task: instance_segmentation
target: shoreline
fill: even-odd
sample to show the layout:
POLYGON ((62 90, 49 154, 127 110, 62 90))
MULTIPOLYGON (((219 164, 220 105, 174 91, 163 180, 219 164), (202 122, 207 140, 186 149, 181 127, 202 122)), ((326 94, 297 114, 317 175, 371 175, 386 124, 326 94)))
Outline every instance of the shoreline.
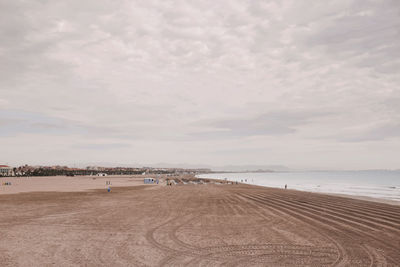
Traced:
MULTIPOLYGON (((111 175, 106 177, 92 176, 76 176, 72 177, 64 176, 46 176, 24 177, 0 177, 0 195, 8 195, 25 193, 54 192, 82 192, 99 189, 100 190, 105 189, 109 186, 114 187, 128 187, 144 185, 143 180, 145 178, 156 178, 155 175, 111 175), (7 180, 13 182, 12 187, 1 185, 7 180), (106 185, 104 181, 111 181, 111 185, 106 185), (25 185, 23 188, 23 182, 28 182, 31 184, 25 185), (14 183, 17 181, 22 181, 22 183, 14 183), (71 184, 72 180, 75 184, 71 184)), ((320 195, 334 196, 385 204, 396 206, 400 206, 400 201, 386 199, 367 196, 344 194, 335 193, 317 192, 294 189, 285 189, 288 190, 302 192, 320 195)), ((177 179, 179 183, 182 179, 197 180, 208 180, 218 184, 236 183, 232 181, 213 178, 200 178, 193 175, 179 175, 181 176, 163 177, 159 177, 160 181, 159 186, 165 186, 166 182, 166 179, 177 179)), ((281 188, 238 182, 238 184, 263 188, 286 190, 281 188)))
MULTIPOLYGON (((376 197, 365 195, 352 194, 338 193, 324 192, 318 191, 320 192, 309 190, 304 190, 295 188, 291 188, 287 190, 295 190, 295 191, 311 193, 326 195, 338 196, 342 197, 368 201, 388 204, 393 205, 400 205, 400 200, 396 200, 380 197, 376 197)), ((237 183, 243 184, 263 187, 267 188, 284 189, 284 188, 276 186, 262 185, 260 185, 252 183, 239 182, 237 183)), ((197 178, 202 179, 208 179, 218 181, 231 182, 233 183, 237 181, 229 180, 225 180, 222 178, 199 177, 198 177, 196 176, 197 178)), ((243 174, 241 173, 234 173, 237 174, 243 174)), ((200 174, 203 175, 208 175, 206 174, 200 174)), ((247 173, 242 173, 245 174, 249 174, 247 173)))
POLYGON ((365 201, 378 203, 387 204, 395 206, 400 206, 400 201, 385 199, 381 198, 377 198, 366 196, 362 196, 346 194, 331 193, 319 192, 315 192, 302 190, 294 189, 288 189, 273 187, 250 184, 241 183, 245 185, 246 185, 272 189, 282 190, 286 190, 314 194, 325 196, 333 196, 337 197, 346 198, 357 200, 361 200, 365 201))

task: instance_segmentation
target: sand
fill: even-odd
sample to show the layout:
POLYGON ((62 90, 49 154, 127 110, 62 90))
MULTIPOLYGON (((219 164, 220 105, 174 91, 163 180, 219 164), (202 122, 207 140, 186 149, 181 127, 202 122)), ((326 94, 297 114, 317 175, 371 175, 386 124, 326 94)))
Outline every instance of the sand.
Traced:
POLYGON ((106 176, 102 177, 98 176, 76 176, 72 177, 60 176, 36 177, 4 177, 0 178, 0 194, 11 194, 29 192, 47 192, 51 191, 62 192, 70 192, 85 191, 91 189, 101 189, 109 187, 105 182, 110 180, 111 184, 110 186, 117 187, 130 186, 143 185, 143 179, 150 176, 134 175, 130 176, 116 175, 111 176, 106 176), (12 182, 10 187, 3 184, 7 182, 12 182))
MULTIPOLYGON (((0 195, 0 266, 213 266, 217 265, 258 266, 400 266, 400 207, 386 204, 327 195, 288 190, 266 188, 246 185, 208 184, 189 184, 172 186, 158 185, 142 185, 142 179, 135 177, 127 178, 115 177, 111 194, 106 192, 104 183, 97 184, 98 180, 80 180, 84 177, 60 178, 71 182, 76 180, 90 190, 75 192, 51 192, 66 190, 67 182, 56 181, 63 189, 56 190, 50 184, 61 177, 52 177, 47 183, 48 192, 32 192, 0 195), (136 186, 116 187, 117 182, 126 185, 133 184, 136 186), (101 189, 92 189, 91 181, 101 189)), ((28 187, 21 182, 19 189, 28 187)))

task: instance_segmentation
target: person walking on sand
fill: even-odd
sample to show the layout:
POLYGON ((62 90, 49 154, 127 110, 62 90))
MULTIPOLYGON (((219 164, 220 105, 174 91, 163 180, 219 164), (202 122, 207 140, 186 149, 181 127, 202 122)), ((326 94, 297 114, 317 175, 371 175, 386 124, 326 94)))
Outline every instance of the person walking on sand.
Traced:
POLYGON ((285 184, 285 189, 287 189, 287 184, 285 184))

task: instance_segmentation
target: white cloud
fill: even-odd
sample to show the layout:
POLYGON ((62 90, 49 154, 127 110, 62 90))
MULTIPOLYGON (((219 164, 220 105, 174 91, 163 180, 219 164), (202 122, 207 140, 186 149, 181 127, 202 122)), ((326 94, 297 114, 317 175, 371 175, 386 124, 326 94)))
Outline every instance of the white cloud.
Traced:
POLYGON ((224 164, 260 163, 337 168, 336 161, 350 168, 368 167, 399 168, 393 160, 377 163, 374 158, 365 157, 365 147, 388 158, 397 155, 387 147, 398 147, 400 115, 400 36, 400 8, 396 1, 335 1, 330 3, 314 1, 127 1, 93 0, 89 1, 32 1, 28 2, 0 1, 0 111, 26 118, 30 114, 36 118, 13 127, 0 124, 3 134, 0 143, 9 158, 17 164, 32 161, 49 162, 48 153, 70 163, 78 150, 81 159, 105 161, 96 149, 79 149, 85 147, 107 148, 107 160, 124 163, 135 162, 180 161, 210 164, 217 162, 224 164), (58 140, 43 145, 35 157, 20 157, 21 153, 34 154, 37 140, 58 140), (240 156, 231 155, 232 146, 242 149, 240 156), (351 165, 343 160, 355 157, 361 160, 351 165), (51 124, 64 127, 50 128, 46 118, 50 118, 51 124), (62 149, 52 149, 56 143, 63 143, 62 149))

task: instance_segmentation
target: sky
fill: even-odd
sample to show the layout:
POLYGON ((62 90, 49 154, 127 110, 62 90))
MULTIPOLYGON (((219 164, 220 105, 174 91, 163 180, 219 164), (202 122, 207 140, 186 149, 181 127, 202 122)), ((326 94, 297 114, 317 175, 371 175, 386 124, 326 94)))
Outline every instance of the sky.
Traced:
POLYGON ((252 164, 263 165, 277 164, 299 169, 400 169, 400 4, 398 0, 274 1, 245 0, 195 1, 70 0, 66 1, 36 0, 0 0, 0 164, 18 165, 25 164, 60 164, 75 165, 90 163, 137 164, 148 165, 157 163, 211 165, 215 166, 252 164))

